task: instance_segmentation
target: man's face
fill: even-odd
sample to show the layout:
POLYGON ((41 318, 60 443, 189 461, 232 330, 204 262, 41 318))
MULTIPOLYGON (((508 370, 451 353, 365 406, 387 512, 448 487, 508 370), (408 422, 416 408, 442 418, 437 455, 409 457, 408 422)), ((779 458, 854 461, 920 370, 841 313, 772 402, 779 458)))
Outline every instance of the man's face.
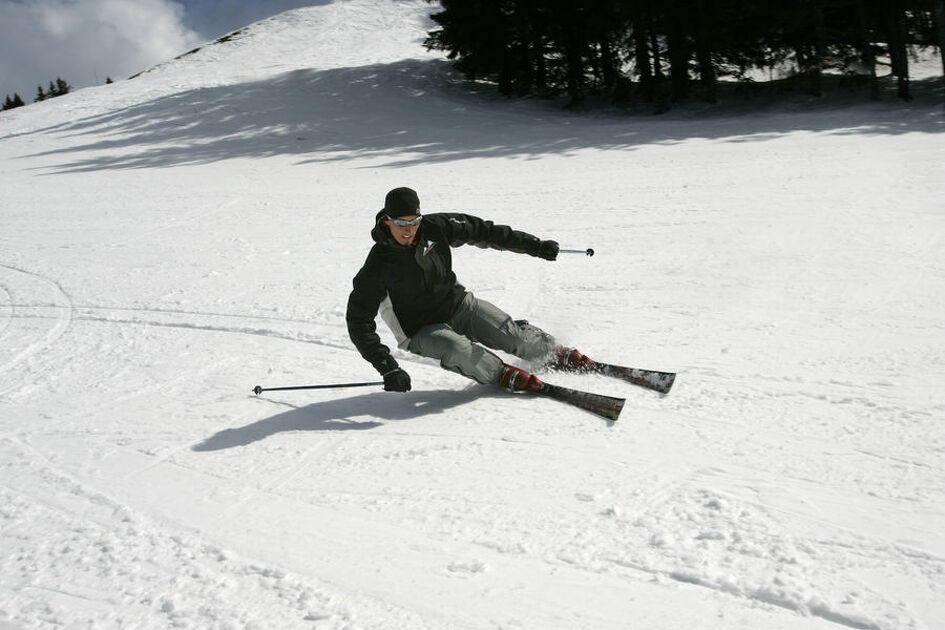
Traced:
POLYGON ((388 218, 385 222, 396 242, 401 245, 408 245, 412 243, 416 236, 417 231, 419 228, 419 215, 408 215, 394 219, 388 218), (406 223, 415 223, 412 225, 402 225, 406 223))

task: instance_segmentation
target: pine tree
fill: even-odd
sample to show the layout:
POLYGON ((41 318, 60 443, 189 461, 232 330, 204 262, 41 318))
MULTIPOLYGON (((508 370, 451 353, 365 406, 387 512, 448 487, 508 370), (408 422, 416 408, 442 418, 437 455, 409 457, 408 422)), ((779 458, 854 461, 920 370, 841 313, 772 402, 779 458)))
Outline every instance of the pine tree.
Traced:
POLYGON ((61 78, 57 77, 55 84, 56 86, 56 95, 59 96, 67 94, 72 90, 72 86, 68 85, 66 81, 61 78))
POLYGON ((909 62, 916 46, 945 45, 945 0, 661 0, 441 0, 442 11, 431 16, 440 28, 431 32, 426 47, 444 51, 469 78, 495 81, 501 94, 512 95, 567 93, 575 106, 588 94, 619 91, 625 103, 629 94, 629 78, 623 75, 634 69, 642 99, 667 108, 670 102, 687 98, 696 80, 702 84, 701 95, 710 102, 718 99, 718 79, 727 76, 748 84, 751 70, 780 68, 793 59, 807 90, 821 95, 826 87, 826 72, 840 72, 857 80, 863 75, 871 82, 871 95, 879 93, 875 71, 878 56, 889 56, 901 98, 910 99, 909 62))
POLYGON ((942 64, 943 76, 942 75, 943 86, 945 86, 945 0, 934 0, 934 5, 933 12, 935 17, 937 41, 939 49, 940 59, 942 64))
POLYGON ((6 97, 3 104, 2 109, 4 111, 24 106, 25 104, 17 92, 16 92, 12 98, 8 94, 6 97))
POLYGON ((37 89, 37 94, 34 102, 38 102, 46 100, 48 97, 44 91, 41 85, 37 89))

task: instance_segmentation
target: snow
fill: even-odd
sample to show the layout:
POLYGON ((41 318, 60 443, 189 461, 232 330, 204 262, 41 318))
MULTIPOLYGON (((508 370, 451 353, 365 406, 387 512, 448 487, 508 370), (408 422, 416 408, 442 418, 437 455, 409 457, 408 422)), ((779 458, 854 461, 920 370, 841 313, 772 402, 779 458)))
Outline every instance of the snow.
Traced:
POLYGON ((920 99, 907 106, 890 99, 838 109, 814 101, 767 107, 748 117, 690 107, 659 117, 567 113, 556 103, 505 100, 452 74, 447 63, 422 49, 431 5, 418 1, 337 0, 281 14, 130 80, 78 92, 0 115, 0 628, 742 628, 945 629, 945 213, 945 128, 939 103, 920 99), (388 188, 416 187, 425 210, 474 213, 597 254, 562 256, 555 262, 465 247, 453 253, 459 276, 475 293, 601 360, 680 373, 668 397, 598 376, 546 375, 550 382, 628 399, 615 425, 556 402, 477 386, 421 358, 395 351, 415 387, 405 396, 368 388, 251 395, 251 387, 374 380, 377 376, 348 341, 343 315, 350 282, 369 249, 371 221, 388 188))

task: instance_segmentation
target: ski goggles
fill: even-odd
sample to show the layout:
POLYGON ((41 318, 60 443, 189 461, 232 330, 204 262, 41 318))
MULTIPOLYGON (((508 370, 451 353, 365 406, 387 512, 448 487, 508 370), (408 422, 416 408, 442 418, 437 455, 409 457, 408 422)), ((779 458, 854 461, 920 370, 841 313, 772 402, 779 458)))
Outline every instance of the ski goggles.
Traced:
POLYGON ((418 226, 421 222, 423 216, 418 216, 413 219, 408 220, 387 216, 387 219, 399 227, 409 227, 418 226))

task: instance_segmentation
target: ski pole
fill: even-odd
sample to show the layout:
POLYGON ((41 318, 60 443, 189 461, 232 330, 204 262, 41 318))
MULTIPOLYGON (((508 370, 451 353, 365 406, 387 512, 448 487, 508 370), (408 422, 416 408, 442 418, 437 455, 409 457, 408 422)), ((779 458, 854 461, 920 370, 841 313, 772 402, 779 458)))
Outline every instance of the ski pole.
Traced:
POLYGON ((264 388, 258 385, 254 387, 253 391, 257 396, 263 392, 270 391, 303 390, 318 389, 341 388, 359 387, 383 385, 383 381, 375 382, 344 383, 338 384, 308 385, 298 386, 280 387, 264 388))
POLYGON ((593 248, 587 248, 586 250, 572 249, 559 249, 559 253, 578 254, 584 254, 588 256, 593 256, 595 252, 593 248))

